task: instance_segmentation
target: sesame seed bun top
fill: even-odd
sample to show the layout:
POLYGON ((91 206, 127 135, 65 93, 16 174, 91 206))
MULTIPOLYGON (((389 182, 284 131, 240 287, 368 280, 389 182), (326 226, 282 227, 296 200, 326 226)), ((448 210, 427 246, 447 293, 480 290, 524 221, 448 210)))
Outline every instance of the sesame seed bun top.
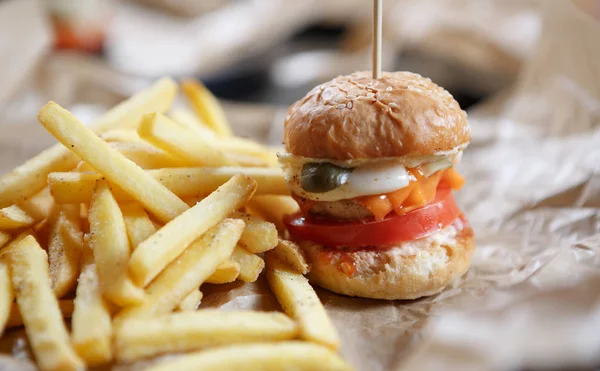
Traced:
POLYGON ((289 108, 284 127, 284 143, 287 151, 294 155, 316 158, 327 158, 339 160, 365 159, 425 155, 462 149, 469 143, 471 136, 466 114, 451 94, 428 79, 410 72, 384 72, 379 80, 372 79, 371 72, 364 71, 337 77, 312 89, 307 95, 289 108))

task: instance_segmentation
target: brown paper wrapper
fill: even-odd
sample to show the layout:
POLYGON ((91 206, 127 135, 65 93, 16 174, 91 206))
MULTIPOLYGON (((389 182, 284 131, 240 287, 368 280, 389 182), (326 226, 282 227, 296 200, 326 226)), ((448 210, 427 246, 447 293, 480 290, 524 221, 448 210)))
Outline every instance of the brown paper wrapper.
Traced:
MULTIPOLYGON (((476 232, 476 248, 472 267, 466 275, 438 295, 413 301, 381 301, 344 297, 317 288, 319 296, 340 333, 342 341, 341 355, 359 370, 459 369, 464 370, 592 367, 600 363, 600 133, 598 128, 600 107, 600 35, 598 23, 566 2, 541 2, 544 16, 543 33, 535 52, 522 68, 516 85, 468 113, 473 131, 473 142, 466 151, 460 169, 468 183, 456 196, 476 232)), ((0 124, 0 171, 7 171, 53 142, 34 120, 36 111, 48 96, 58 96, 87 122, 104 107, 128 95, 144 83, 132 78, 125 84, 115 71, 90 63, 83 64, 75 57, 72 65, 85 65, 84 72, 66 72, 53 64, 54 56, 29 81, 33 91, 25 91, 2 108, 0 124), (100 106, 80 104, 81 91, 88 92, 100 106), (65 83, 61 77, 71 76, 72 80, 65 83)), ((216 307, 228 310, 240 308, 277 311, 278 305, 262 278, 256 284, 204 285, 202 307, 216 307)), ((227 104, 226 108, 237 133, 276 144, 280 141, 283 109, 227 104)), ((7 332, 0 341, 0 348, 7 356, 0 357, 0 369, 33 370, 25 335, 21 329, 7 332)), ((134 365, 107 366, 102 369, 139 369, 147 362, 134 365)))

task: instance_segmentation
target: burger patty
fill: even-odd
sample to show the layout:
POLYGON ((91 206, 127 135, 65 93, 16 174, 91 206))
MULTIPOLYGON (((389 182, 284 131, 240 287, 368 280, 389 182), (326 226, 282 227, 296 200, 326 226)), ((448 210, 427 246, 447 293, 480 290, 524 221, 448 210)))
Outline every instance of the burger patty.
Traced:
MULTIPOLYGON (((372 217, 373 215, 368 209, 354 200, 350 199, 351 200, 327 201, 309 201, 309 205, 308 212, 316 216, 320 216, 340 220, 358 220, 372 217)), ((305 199, 304 202, 308 202, 305 199)))

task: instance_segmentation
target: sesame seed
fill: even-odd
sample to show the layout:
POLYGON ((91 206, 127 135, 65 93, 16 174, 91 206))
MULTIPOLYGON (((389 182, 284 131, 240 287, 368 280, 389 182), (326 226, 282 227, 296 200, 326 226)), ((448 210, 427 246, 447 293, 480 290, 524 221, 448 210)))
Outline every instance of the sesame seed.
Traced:
POLYGON ((347 97, 348 99, 352 99, 352 100, 357 98, 357 96, 353 95, 348 95, 347 97))
POLYGON ((396 103, 392 102, 391 102, 388 104, 390 107, 397 108, 399 107, 396 103))
POLYGON ((347 106, 344 104, 338 104, 337 106, 336 104, 336 108, 341 109, 345 108, 347 106))
POLYGON ((386 89, 386 91, 391 91, 394 89, 390 86, 389 85, 386 89))
POLYGON ((348 109, 351 109, 353 106, 353 102, 351 101, 349 102, 348 102, 346 106, 347 106, 348 109))

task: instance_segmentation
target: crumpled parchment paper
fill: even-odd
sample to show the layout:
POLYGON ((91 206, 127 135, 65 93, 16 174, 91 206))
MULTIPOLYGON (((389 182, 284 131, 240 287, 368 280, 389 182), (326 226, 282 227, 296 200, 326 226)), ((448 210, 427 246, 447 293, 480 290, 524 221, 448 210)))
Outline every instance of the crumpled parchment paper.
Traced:
MULTIPOLYGON (((439 295, 414 301, 383 301, 349 298, 318 289, 319 295, 342 337, 341 354, 359 370, 487 370, 591 367, 600 364, 600 71, 600 24, 565 1, 544 5, 542 36, 535 51, 522 68, 516 85, 468 113, 474 135, 472 144, 466 151, 460 169, 468 183, 456 196, 476 232, 476 249, 472 268, 464 277, 439 295)), ((0 110, 0 171, 7 171, 53 141, 35 121, 35 112, 46 98, 41 92, 26 90, 0 110), (28 111, 28 120, 15 119, 28 111)), ((273 309, 279 308, 262 278, 255 284, 204 285, 202 307, 273 309)), ((226 108, 236 130, 252 137, 279 144, 283 109, 229 104, 226 108)), ((0 369, 31 369, 25 334, 21 331, 11 331, 0 340, 0 350, 14 357, 0 357, 0 369)), ((98 101, 108 104, 130 94, 131 87, 140 84, 133 78, 130 84, 103 84, 109 92, 99 97, 98 101)), ((72 104, 74 110, 84 118, 98 113, 98 106, 72 104)), ((84 80, 100 70, 109 78, 112 72, 89 65, 90 73, 79 73, 76 86, 85 87, 84 80)), ((118 370, 136 369, 144 364, 114 366, 118 370)), ((53 71, 51 63, 41 67, 43 71, 53 71)), ((39 86, 39 76, 30 80, 39 86)), ((77 94, 65 95, 67 101, 77 94)))

